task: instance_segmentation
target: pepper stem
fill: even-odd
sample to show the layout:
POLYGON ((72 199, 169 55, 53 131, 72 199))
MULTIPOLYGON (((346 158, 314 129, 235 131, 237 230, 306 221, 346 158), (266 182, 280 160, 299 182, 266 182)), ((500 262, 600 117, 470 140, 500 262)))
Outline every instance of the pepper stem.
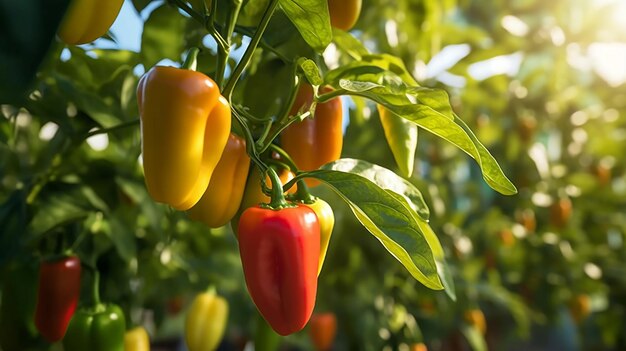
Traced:
POLYGON ((286 200, 283 191, 282 183, 279 177, 276 172, 272 167, 267 167, 267 173, 271 181, 272 186, 271 191, 271 200, 269 204, 268 204, 270 208, 275 209, 279 209, 289 207, 289 205, 286 200))
POLYGON ((196 71, 197 67, 197 57, 199 53, 199 48, 195 47, 193 47, 188 51, 187 56, 182 66, 182 68, 194 71, 196 71))
POLYGON ((100 274, 97 268, 98 267, 94 267, 93 274, 93 295, 94 305, 98 307, 101 303, 99 290, 100 284, 100 274))
POLYGON ((315 202, 317 198, 313 196, 310 192, 306 183, 303 179, 299 179, 297 183, 297 190, 295 196, 296 200, 297 200, 305 204, 311 204, 315 202))

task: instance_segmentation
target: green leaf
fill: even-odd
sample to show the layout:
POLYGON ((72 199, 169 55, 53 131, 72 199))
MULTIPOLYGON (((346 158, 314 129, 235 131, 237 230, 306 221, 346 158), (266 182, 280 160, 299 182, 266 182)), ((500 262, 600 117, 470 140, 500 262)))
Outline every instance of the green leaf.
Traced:
POLYGON ((301 58, 298 60, 298 64, 305 75, 310 84, 315 85, 320 85, 324 82, 320 74, 320 71, 318 67, 315 62, 309 59, 305 58, 301 58))
POLYGON ((442 90, 417 87, 407 87, 402 78, 395 73, 381 67, 362 62, 356 62, 329 72, 325 78, 327 84, 346 90, 349 94, 365 97, 384 106, 397 115, 410 121, 422 128, 448 141, 462 150, 476 160, 481 168, 485 181, 495 190, 505 195, 511 195, 516 193, 517 189, 504 174, 495 159, 462 120, 453 113, 446 94, 442 90))
POLYGON ((320 167, 325 170, 332 170, 356 174, 366 178, 381 188, 392 191, 402 196, 407 199, 411 209, 416 212, 421 219, 427 221, 429 218, 429 209, 421 193, 413 184, 389 170, 380 166, 362 160, 346 158, 343 158, 320 167))
POLYGON ((477 327, 468 325, 464 325, 461 329, 462 334, 464 335, 473 351, 487 351, 487 345, 485 339, 477 327))
POLYGON ((114 126, 120 123, 121 111, 113 106, 113 101, 104 99, 100 96, 92 92, 82 89, 72 81, 61 76, 57 76, 57 80, 58 88, 62 91, 69 101, 73 102, 79 110, 83 111, 87 114, 102 127, 106 128, 114 126))
POLYGON ((132 227, 130 227, 121 222, 117 217, 112 217, 109 221, 110 227, 106 227, 106 233, 113 243, 117 251, 121 258, 128 262, 135 257, 137 250, 134 233, 128 229, 132 227))
POLYGON ((440 290, 444 288, 437 272, 437 266, 431 249, 416 221, 414 212, 404 205, 407 201, 399 201, 398 195, 390 190, 383 189, 363 176, 340 171, 323 169, 305 173, 307 177, 312 177, 322 181, 331 187, 342 199, 346 201, 357 218, 369 232, 373 234, 396 259, 401 262, 413 277, 429 288, 436 290, 440 290))
POLYGON ((356 60, 361 60, 363 56, 368 55, 369 51, 365 47, 361 41, 356 38, 351 34, 342 30, 333 29, 333 41, 339 49, 347 54, 351 57, 356 60))
POLYGON ((456 301, 456 295, 453 277, 448 264, 446 262, 443 248, 438 238, 428 223, 420 218, 415 218, 418 224, 430 246, 437 264, 438 273, 447 294, 453 301, 456 301))
POLYGON ((332 35, 327 0, 278 0, 281 6, 287 16, 296 27, 306 42, 314 49, 319 52, 323 51, 332 39, 332 35))
POLYGON ((142 40, 141 53, 144 66, 147 70, 163 59, 170 59, 174 61, 180 60, 181 55, 185 48, 185 32, 187 19, 179 14, 177 10, 169 6, 160 6, 152 12, 145 23, 142 35, 142 40))
POLYGON ((259 23, 263 15, 269 4, 269 0, 248 0, 244 2, 240 12, 239 16, 237 20, 237 24, 239 25, 251 27, 256 27, 259 23))
POLYGON ((134 7, 138 13, 142 13, 140 12, 147 7, 150 3, 154 1, 155 0, 132 0, 134 7))

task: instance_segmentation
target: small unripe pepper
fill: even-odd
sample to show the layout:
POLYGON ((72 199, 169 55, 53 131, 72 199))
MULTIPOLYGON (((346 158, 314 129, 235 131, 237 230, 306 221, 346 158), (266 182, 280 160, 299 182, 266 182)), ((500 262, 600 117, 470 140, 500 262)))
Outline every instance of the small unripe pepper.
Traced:
POLYGON ((418 130, 417 125, 399 116, 380 105, 377 105, 381 123, 383 127, 384 133, 393 155, 401 174, 406 177, 410 177, 413 171, 418 139, 418 130))
POLYGON ((80 284, 81 266, 80 261, 76 256, 72 256, 45 262, 40 263, 38 296, 35 315, 35 324, 38 330, 45 339, 50 342, 55 342, 61 340, 65 334, 69 323, 76 309, 78 303, 80 292, 80 284))
POLYGON ((165 203, 179 210, 187 210, 198 202, 208 187, 212 174, 221 156, 230 134, 231 112, 228 101, 221 95, 215 82, 205 75, 191 70, 168 67, 154 67, 141 78, 137 90, 137 95, 141 124, 143 165, 148 192, 155 201, 165 203))

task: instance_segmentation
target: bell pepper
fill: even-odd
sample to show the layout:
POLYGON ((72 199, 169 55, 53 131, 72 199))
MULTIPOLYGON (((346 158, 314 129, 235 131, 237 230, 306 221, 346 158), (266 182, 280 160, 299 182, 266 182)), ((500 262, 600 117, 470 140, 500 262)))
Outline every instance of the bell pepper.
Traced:
POLYGON ((315 213, 318 219, 320 227, 320 250, 318 270, 318 277, 321 272, 328 248, 334 225, 335 220, 333 211, 330 205, 325 201, 319 198, 315 198, 313 202, 309 203, 304 203, 302 204, 312 209, 315 213))
POLYGON ((226 300, 211 291, 199 294, 195 298, 188 312, 185 323, 185 340, 189 351, 211 351, 216 349, 219 345, 223 337, 226 327, 228 319, 228 304, 226 300))
POLYGON ((3 282, 0 306, 0 349, 7 351, 14 351, 37 350, 45 349, 45 342, 39 335, 35 326, 34 318, 37 289, 37 270, 39 266, 27 263, 14 263, 9 266, 1 278, 3 282))
POLYGON ((362 0, 328 0, 329 12, 332 27, 347 31, 351 29, 356 23, 360 15, 362 0))
POLYGON ((464 316, 465 321, 469 324, 477 329, 481 334, 485 335, 487 330, 487 325, 485 317, 483 313, 480 309, 472 309, 465 311, 464 316))
POLYGON ((311 318, 308 324, 309 335, 316 351, 326 351, 330 350, 335 339, 337 328, 337 321, 334 313, 314 313, 311 318))
POLYGON ((251 207, 244 211, 239 222, 239 249, 247 288, 258 310, 271 327, 279 334, 284 336, 299 331, 306 325, 314 308, 317 288, 317 274, 319 266, 320 240, 320 231, 319 222, 313 210, 306 206, 289 204, 285 201, 277 174, 270 167, 269 172, 272 182, 272 198, 269 204, 264 204, 251 207))
POLYGON ((91 42, 105 34, 111 26, 117 17, 123 4, 123 0, 110 0, 104 1, 82 0, 73 0, 71 3, 59 30, 58 35, 61 40, 68 44, 83 44, 91 42))
POLYGON ((137 93, 141 125, 143 165, 148 192, 155 201, 165 203, 179 210, 187 210, 198 202, 208 187, 213 172, 227 143, 230 132, 231 120, 231 113, 228 101, 221 95, 215 82, 205 75, 191 70, 168 67, 154 67, 141 78, 138 86, 137 93))
MULTIPOLYGON (((337 97, 327 102, 317 104, 313 118, 307 118, 298 123, 293 123, 282 132, 280 139, 282 148, 288 153, 299 169, 306 171, 314 170, 327 163, 337 160, 341 155, 343 143, 342 117, 343 113, 341 100, 337 97)), ((313 88, 307 84, 302 84, 299 90, 291 110, 290 114, 294 115, 299 111, 306 110, 311 106, 313 99, 313 88)), ((307 186, 318 186, 319 181, 312 179, 306 179, 307 186)), ((327 92, 331 89, 321 88, 321 92, 327 92)))
POLYGON ((399 116, 380 105, 377 105, 382 126, 389 146, 402 175, 406 177, 411 177, 413 170, 418 138, 418 132, 417 125, 399 116))
POLYGON ((231 133, 221 158, 216 167, 208 187, 203 196, 197 204, 188 211, 189 217, 194 220, 200 221, 212 228, 220 227, 228 223, 235 215, 240 206, 242 200, 250 164, 250 160, 246 152, 246 145, 245 140, 231 133))
POLYGON ((71 321, 66 334, 63 340, 64 351, 124 351, 124 338, 126 327, 125 318, 123 312, 117 305, 111 304, 99 304, 94 307, 80 309, 76 312, 71 321))
POLYGON ((146 331, 143 327, 139 326, 126 332, 124 336, 124 351, 150 351, 150 344, 149 337, 146 331))
MULTIPOLYGON (((235 235, 237 235, 239 220, 242 214, 246 209, 259 204, 270 202, 270 198, 262 192, 260 181, 260 174, 259 169, 255 168, 250 171, 246 184, 244 193, 238 212, 231 221, 231 226, 235 235)), ((294 173, 287 169, 283 169, 279 171, 279 176, 281 184, 285 184, 295 177, 294 173)), ((297 186, 294 185, 294 187, 290 188, 287 194, 295 194, 297 191, 297 186)), ((269 187, 270 181, 269 176, 266 176, 266 183, 269 187)))
POLYGON ((66 332, 69 323, 76 309, 78 303, 80 292, 80 287, 81 265, 80 261, 76 256, 71 256, 60 259, 56 259, 51 261, 45 261, 40 264, 38 294, 35 315, 35 324, 38 330, 45 340, 51 342, 55 342, 63 338, 66 332))

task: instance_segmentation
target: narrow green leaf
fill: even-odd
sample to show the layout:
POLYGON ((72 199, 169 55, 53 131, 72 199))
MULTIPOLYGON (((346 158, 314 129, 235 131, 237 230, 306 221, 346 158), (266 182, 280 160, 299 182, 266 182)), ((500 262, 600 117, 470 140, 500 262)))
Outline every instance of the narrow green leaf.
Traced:
POLYGON ((397 260, 401 262, 413 277, 429 288, 441 291, 444 287, 438 275, 436 262, 429 244, 421 232, 414 213, 405 205, 406 201, 399 201, 396 193, 381 188, 366 178, 359 175, 340 171, 323 169, 305 173, 307 177, 312 177, 322 181, 331 187, 340 197, 346 201, 357 218, 383 245, 397 260))
POLYGON ((306 42, 314 49, 319 52, 323 51, 332 39, 332 33, 328 8, 327 0, 280 0, 280 4, 286 15, 296 27, 306 42))
POLYGON ((473 351, 487 351, 487 345, 485 339, 481 333, 477 328, 478 327, 468 325, 464 325, 461 329, 462 334, 464 335, 470 346, 473 351))
POLYGON ((333 29, 333 41, 339 49, 347 54, 351 57, 356 60, 361 60, 362 57, 369 54, 369 51, 365 47, 361 41, 354 37, 351 33, 336 29, 333 29))
POLYGON ((320 169, 328 170, 332 170, 357 174, 366 178, 381 188, 392 191, 402 196, 407 199, 411 209, 416 212, 421 219, 427 221, 430 215, 428 207, 421 192, 411 183, 407 180, 397 175, 393 172, 383 167, 362 160, 345 158, 324 165, 320 169))

